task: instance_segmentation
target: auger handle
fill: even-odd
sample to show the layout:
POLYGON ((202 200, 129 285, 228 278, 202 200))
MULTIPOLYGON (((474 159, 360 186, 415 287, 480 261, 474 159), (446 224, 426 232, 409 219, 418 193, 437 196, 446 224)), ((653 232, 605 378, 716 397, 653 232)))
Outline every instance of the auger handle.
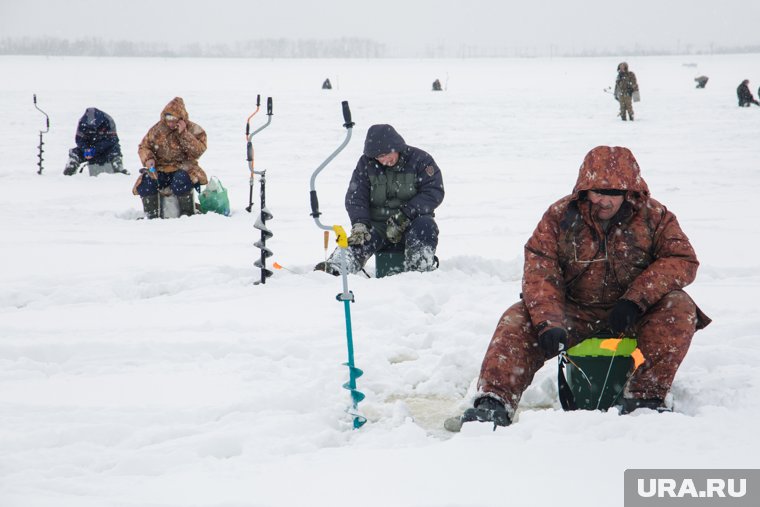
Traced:
POLYGON ((342 107, 343 115, 345 122, 343 125, 346 128, 351 128, 355 125, 353 121, 352 123, 351 112, 349 106, 348 101, 342 101, 342 107))
POLYGON ((319 205, 318 198, 316 190, 310 190, 310 200, 312 213, 310 214, 313 218, 317 218, 322 214, 319 210, 319 205))
POLYGON ((44 131, 40 131, 41 134, 49 132, 50 126, 50 122, 48 114, 38 107, 36 94, 33 94, 33 100, 35 108, 39 111, 45 116, 46 120, 46 130, 44 131))
MULTIPOLYGON (((257 94, 256 105, 256 109, 248 118, 246 124, 246 138, 249 138, 250 130, 250 121, 253 116, 259 111, 260 105, 260 94, 257 94)), ((247 160, 251 160, 250 158, 247 160)))
MULTIPOLYGON (((262 126, 255 130, 250 134, 249 139, 269 126, 271 122, 272 116, 272 97, 267 97, 267 116, 268 114, 267 122, 262 126)), ((257 110, 258 112, 258 105, 257 110)))
POLYGON ((314 219, 317 226, 324 230, 332 230, 332 227, 322 224, 319 219, 320 214, 316 190, 316 179, 320 172, 343 150, 350 140, 354 124, 351 120, 351 115, 349 106, 347 101, 343 101, 342 104, 343 115, 345 122, 343 126, 346 128, 346 137, 339 147, 315 169, 310 179, 310 191, 311 215, 314 219))

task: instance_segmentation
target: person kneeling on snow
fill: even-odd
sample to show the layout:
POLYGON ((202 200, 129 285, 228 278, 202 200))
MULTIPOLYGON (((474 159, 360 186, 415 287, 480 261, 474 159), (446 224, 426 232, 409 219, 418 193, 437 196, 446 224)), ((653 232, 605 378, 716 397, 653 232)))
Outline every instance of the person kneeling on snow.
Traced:
POLYGON ((79 119, 75 139, 76 147, 69 150, 69 160, 63 172, 64 175, 74 175, 82 164, 86 162, 93 165, 105 166, 110 165, 112 170, 106 172, 129 174, 123 167, 122 154, 114 120, 106 113, 96 108, 87 108, 83 116, 79 119))
POLYGON ((490 421, 503 426, 510 425, 522 394, 546 360, 575 345, 587 337, 606 331, 635 338, 646 361, 634 373, 623 392, 621 413, 628 413, 638 408, 669 411, 664 402, 679 366, 685 357, 695 331, 708 325, 710 321, 682 289, 694 280, 699 265, 695 252, 673 213, 651 197, 633 154, 627 148, 600 146, 591 150, 583 161, 573 193, 552 204, 546 212, 526 245, 521 301, 508 308, 499 321, 482 364, 474 407, 465 411, 461 421, 490 421))
POLYGON ((760 105, 760 103, 753 97, 751 92, 749 88, 749 80, 745 79, 740 84, 737 89, 738 106, 743 107, 750 107, 751 104, 760 105))
POLYGON ((363 154, 360 158, 354 171, 345 198, 345 204, 352 226, 347 249, 336 249, 327 261, 317 264, 315 269, 338 275, 340 262, 337 255, 347 255, 348 273, 356 273, 361 270, 368 259, 378 251, 392 245, 404 244, 404 268, 408 271, 430 271, 436 268, 435 254, 439 231, 434 218, 434 212, 444 199, 442 175, 431 155, 418 148, 408 145, 392 126, 384 124, 370 126, 366 137, 363 154))
POLYGON ((160 120, 150 129, 141 142, 138 149, 138 155, 144 167, 133 188, 133 194, 141 196, 144 210, 148 218, 157 218, 159 214, 159 189, 163 195, 172 193, 177 197, 181 216, 194 214, 194 198, 192 190, 208 183, 207 176, 198 164, 198 160, 207 148, 207 136, 202 127, 190 121, 182 98, 176 97, 163 108, 160 120))

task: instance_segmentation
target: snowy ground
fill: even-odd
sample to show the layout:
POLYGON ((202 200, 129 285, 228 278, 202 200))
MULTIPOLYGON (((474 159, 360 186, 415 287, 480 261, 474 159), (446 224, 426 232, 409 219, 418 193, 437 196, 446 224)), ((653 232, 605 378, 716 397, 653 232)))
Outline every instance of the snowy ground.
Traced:
POLYGON ((738 109, 734 90, 743 78, 760 85, 760 55, 629 58, 642 86, 634 124, 616 119, 617 103, 603 89, 613 84, 618 58, 449 61, 289 61, 0 57, 0 160, 2 256, 0 303, 0 506, 5 507, 120 507, 338 505, 394 506, 622 505, 623 471, 628 468, 757 468, 760 439, 755 427, 760 419, 760 319, 758 312, 760 227, 754 202, 760 190, 760 108, 738 109), (524 397, 517 423, 494 433, 487 425, 468 424, 458 436, 443 432, 442 420, 464 406, 499 315, 518 298, 523 246, 547 206, 571 190, 585 152, 599 144, 628 146, 635 153, 653 195, 675 212, 703 262, 696 283, 687 290, 715 323, 697 335, 674 384, 675 414, 562 413, 556 401, 555 363, 547 364, 524 397), (441 269, 436 272, 377 279, 350 278, 357 364, 365 373, 358 386, 368 397, 359 406, 370 422, 358 432, 348 427, 343 308, 335 300, 340 280, 309 270, 324 257, 321 234, 309 216, 309 174, 344 138, 340 101, 349 99, 356 127, 350 144, 317 181, 324 222, 348 225, 341 201, 369 125, 392 122, 409 143, 431 152, 442 169, 448 194, 439 212, 441 269), (229 188, 233 216, 211 215, 160 221, 141 221, 141 202, 130 193, 134 177, 61 175, 79 116, 91 105, 105 110, 117 121, 127 168, 137 173, 136 146, 173 96, 184 96, 191 118, 207 130, 210 145, 200 164, 229 188), (244 211, 249 198, 243 127, 258 94, 274 96, 273 124, 254 139, 257 169, 267 169, 273 259, 292 271, 280 271, 264 286, 256 286, 254 216, 244 211), (42 176, 36 175, 37 134, 44 120, 32 105, 33 92, 51 118, 42 176), (710 75, 706 90, 695 90, 693 77, 710 75), (435 77, 448 86, 444 93, 428 91, 435 77), (319 89, 328 76, 337 89, 319 89))

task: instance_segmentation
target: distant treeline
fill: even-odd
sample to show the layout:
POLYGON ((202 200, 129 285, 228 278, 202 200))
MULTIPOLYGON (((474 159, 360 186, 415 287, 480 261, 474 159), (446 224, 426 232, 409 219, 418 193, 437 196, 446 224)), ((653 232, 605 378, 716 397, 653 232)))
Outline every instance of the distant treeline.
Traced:
POLYGON ((355 38, 346 38, 327 40, 308 39, 304 40, 280 39, 269 39, 253 40, 235 43, 170 45, 163 43, 121 41, 109 41, 98 38, 88 38, 72 40, 52 37, 32 38, 0 38, 0 54, 9 55, 138 57, 236 57, 259 58, 380 58, 385 56, 385 46, 369 39, 355 38))
POLYGON ((369 39, 359 38, 345 38, 324 40, 314 39, 265 39, 228 43, 195 43, 180 45, 171 45, 164 43, 103 40, 99 38, 86 38, 73 40, 51 37, 0 38, 0 55, 85 56, 126 57, 287 58, 382 58, 395 57, 466 58, 518 57, 523 58, 546 57, 592 57, 625 55, 638 56, 688 55, 742 53, 760 53, 760 45, 730 46, 680 44, 673 48, 654 48, 638 45, 591 49, 563 48, 556 44, 532 45, 520 47, 497 47, 491 46, 435 44, 418 50, 388 49, 385 45, 369 39))

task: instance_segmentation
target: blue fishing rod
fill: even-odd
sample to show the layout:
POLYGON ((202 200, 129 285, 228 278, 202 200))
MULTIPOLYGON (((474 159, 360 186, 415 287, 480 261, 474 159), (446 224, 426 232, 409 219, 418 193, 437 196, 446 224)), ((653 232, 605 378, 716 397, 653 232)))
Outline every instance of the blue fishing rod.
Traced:
POLYGON ((352 405, 347 411, 353 418, 353 428, 357 429, 366 423, 367 419, 359 414, 358 403, 364 399, 365 395, 357 389, 356 381, 364 372, 356 367, 354 361, 354 355, 350 305, 355 301, 353 293, 348 288, 348 268, 346 255, 348 246, 346 233, 343 227, 339 225, 326 225, 321 222, 318 199, 315 184, 318 175, 345 147, 350 141, 354 124, 351 120, 351 114, 348 102, 343 100, 342 105, 343 115, 345 122, 343 126, 347 130, 345 139, 342 143, 313 173, 310 180, 310 189, 311 215, 319 228, 325 231, 333 231, 336 235, 336 241, 341 250, 337 256, 340 260, 340 269, 343 291, 335 297, 339 302, 343 302, 345 316, 348 356, 348 361, 343 364, 349 368, 349 381, 342 386, 351 392, 352 405))

